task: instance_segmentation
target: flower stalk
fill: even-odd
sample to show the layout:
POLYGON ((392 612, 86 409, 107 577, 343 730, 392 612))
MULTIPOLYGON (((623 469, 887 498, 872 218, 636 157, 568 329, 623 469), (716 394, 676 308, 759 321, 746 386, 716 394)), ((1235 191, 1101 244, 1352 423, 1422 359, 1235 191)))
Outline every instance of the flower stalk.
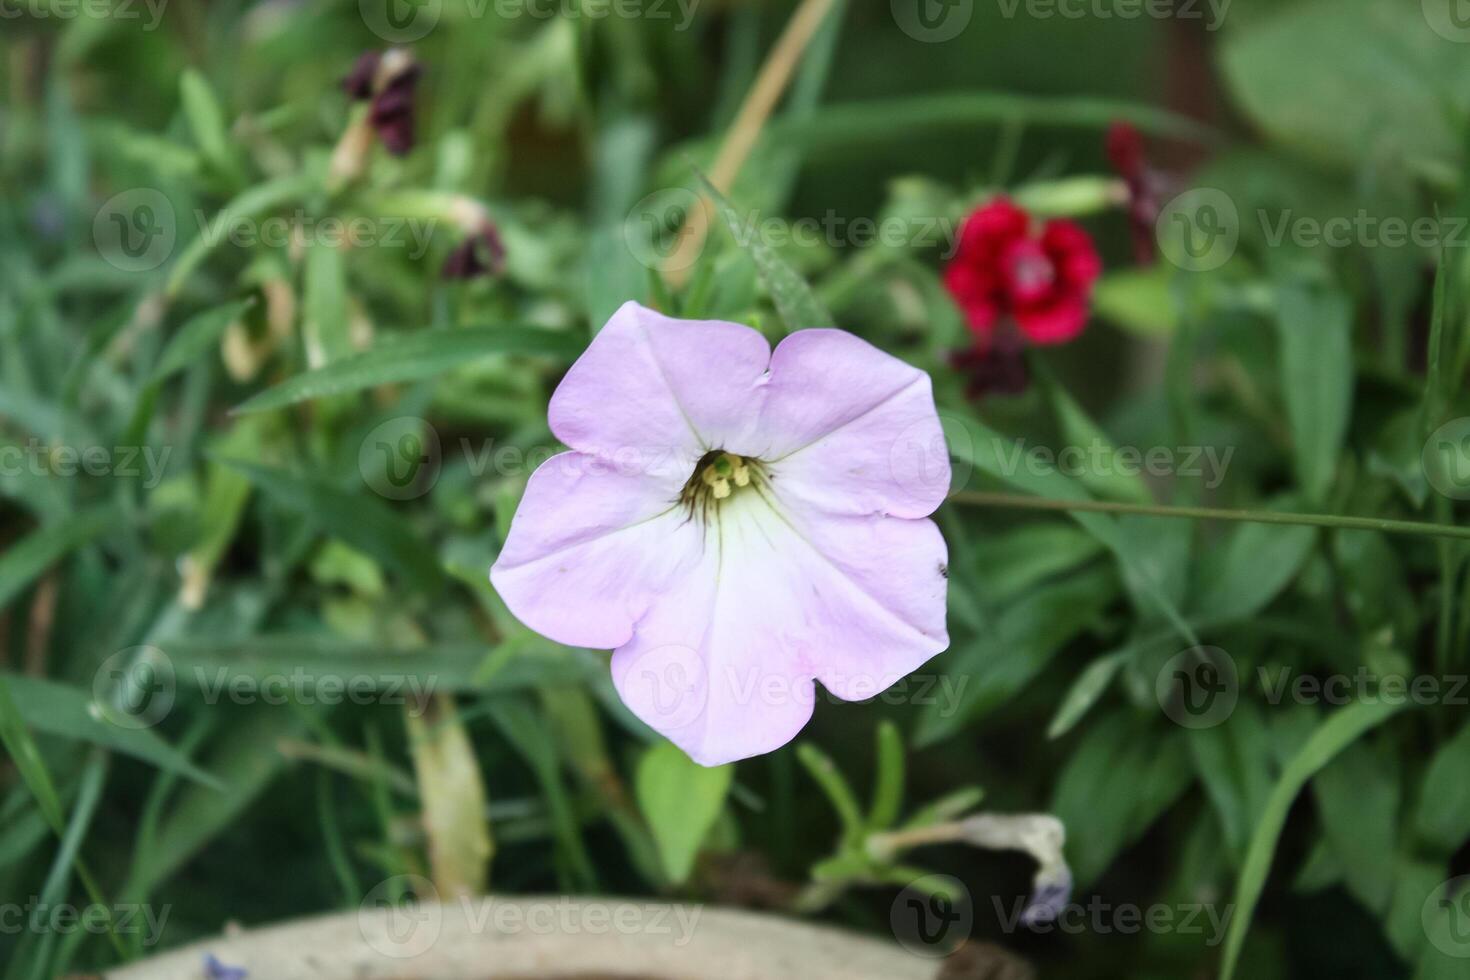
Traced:
POLYGON ((1378 531, 1383 533, 1470 540, 1470 528, 1446 524, 1365 517, 1187 506, 1133 504, 1109 501, 1085 500, 1064 500, 1023 495, 962 490, 952 493, 949 499, 955 503, 994 508, 1152 516, 1329 528, 1333 529, 1378 531))

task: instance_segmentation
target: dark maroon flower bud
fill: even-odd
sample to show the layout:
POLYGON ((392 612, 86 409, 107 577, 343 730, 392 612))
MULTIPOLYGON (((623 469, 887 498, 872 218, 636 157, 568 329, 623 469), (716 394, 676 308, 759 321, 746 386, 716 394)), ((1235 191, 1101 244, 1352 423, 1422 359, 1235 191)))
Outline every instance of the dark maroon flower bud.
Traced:
POLYGON ((1106 152, 1116 172, 1127 182, 1142 181, 1145 168, 1145 161, 1142 137, 1136 128, 1127 123, 1117 122, 1110 125, 1106 138, 1106 152))
POLYGON ((402 156, 411 151, 415 142, 415 116, 414 96, 421 69, 418 65, 412 65, 392 78, 384 88, 373 100, 370 119, 385 147, 393 155, 402 156))
POLYGON ((372 96, 374 83, 382 57, 379 51, 366 51, 359 56, 350 72, 342 81, 343 90, 353 99, 359 101, 368 99, 372 96))
POLYGON ((503 267, 505 251, 497 230, 494 225, 487 222, 476 232, 468 237, 448 256, 441 273, 442 278, 449 280, 466 280, 482 276, 494 276, 499 274, 503 267))
POLYGON ((1012 396, 1023 394, 1029 387, 1030 377, 1021 347, 1017 345, 999 345, 985 348, 978 345, 950 354, 951 366, 966 377, 966 396, 975 401, 992 394, 1012 396))
POLYGON ((396 157, 406 155, 415 146, 415 92, 422 70, 404 50, 394 49, 386 53, 366 52, 359 57, 350 73, 342 82, 344 90, 355 100, 371 99, 369 121, 385 148, 396 157))
POLYGON ((1130 124, 1119 122, 1109 128, 1106 139, 1107 154, 1115 171, 1124 182, 1128 192, 1128 214, 1136 261, 1143 265, 1152 264, 1155 258, 1155 226, 1160 210, 1159 198, 1161 180, 1147 164, 1143 140, 1137 129, 1130 124))

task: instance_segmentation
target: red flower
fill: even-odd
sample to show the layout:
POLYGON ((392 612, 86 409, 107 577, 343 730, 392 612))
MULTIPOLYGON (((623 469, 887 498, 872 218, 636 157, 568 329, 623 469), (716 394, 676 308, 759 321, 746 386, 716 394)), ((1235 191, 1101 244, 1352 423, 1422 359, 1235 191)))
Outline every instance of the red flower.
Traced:
POLYGON ((1024 338, 1035 345, 1064 343, 1080 333, 1088 319, 1091 290, 1101 271, 1101 263, 1089 235, 1072 221, 1052 220, 1037 229, 1030 215, 1003 197, 975 211, 962 227, 958 251, 944 271, 945 285, 965 314, 979 350, 989 349, 1003 318, 1014 323, 1024 338))

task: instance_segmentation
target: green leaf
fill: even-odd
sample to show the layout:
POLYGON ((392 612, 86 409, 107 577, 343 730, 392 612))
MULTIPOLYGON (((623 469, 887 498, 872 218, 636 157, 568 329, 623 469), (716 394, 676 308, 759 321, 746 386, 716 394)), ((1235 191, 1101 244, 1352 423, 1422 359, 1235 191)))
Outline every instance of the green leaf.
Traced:
MULTIPOLYGON (((1459 45, 1446 42, 1416 10, 1407 17, 1402 5, 1371 0, 1317 0, 1307 3, 1279 4, 1273 16, 1256 19, 1225 35, 1220 57, 1224 76, 1241 109, 1273 139, 1312 159, 1357 172, 1366 160, 1386 158, 1417 173, 1443 179, 1453 172, 1458 160, 1470 77, 1470 68, 1459 45)), ((1454 5, 1425 5, 1426 16, 1449 17, 1454 5)))
MULTIPOLYGON (((1446 369, 1455 360, 1449 355, 1446 322, 1448 318, 1449 282, 1451 275, 1451 257, 1460 253, 1445 248, 1441 253, 1434 280, 1425 373, 1425 383, 1418 421, 1421 437, 1429 435, 1444 422, 1448 403, 1446 369)), ((1416 452, 1412 457, 1412 465, 1419 474, 1424 474, 1420 455, 1416 452)), ((1410 445, 1415 445, 1420 440, 1416 439, 1410 445)))
POLYGON ((240 460, 218 459, 220 463, 238 471, 260 490, 278 503, 309 518, 317 527, 400 572, 418 588, 434 594, 442 586, 444 577, 436 556, 423 539, 400 515, 376 498, 347 492, 316 477, 298 475, 240 460))
POLYGON ((952 820, 974 809, 984 798, 984 790, 976 786, 967 786, 951 792, 923 806, 901 824, 901 828, 905 830, 931 826, 952 820))
POLYGON ((971 568, 975 591, 988 605, 997 606, 1042 582, 1098 557, 1105 548, 1092 534, 1069 523, 1057 522, 1038 522, 985 535, 973 542, 966 565, 971 568))
POLYGON ((1312 780, 1312 788, 1328 842, 1342 867, 1349 891, 1376 916, 1387 914, 1395 878, 1401 786, 1395 764, 1379 756, 1367 744, 1359 743, 1350 746, 1312 780))
POLYGON ((1402 705, 1373 700, 1356 702, 1334 713, 1316 729, 1285 767, 1255 828, 1236 887, 1235 902, 1236 913, 1229 927, 1225 947, 1222 980, 1232 980, 1256 906, 1264 889, 1280 836, 1293 802, 1306 783, 1352 743, 1399 711, 1402 705))
POLYGON ((851 842, 861 838, 865 825, 857 799, 845 777, 827 754, 809 742, 802 742, 797 747, 797 757, 826 795, 836 811, 843 828, 844 837, 851 842))
POLYGON ((1216 546, 1211 553, 1212 562, 1206 563, 1194 606, 1198 619, 1214 623, 1229 623, 1249 618, 1264 609, 1295 577, 1310 554, 1317 539, 1315 528, 1242 524, 1231 530, 1223 546, 1216 546))
POLYGON ((534 328, 504 326, 422 331, 378 343, 373 348, 301 374, 251 398, 234 410, 238 413, 266 411, 312 399, 389 384, 424 380, 485 357, 518 354, 573 358, 581 351, 581 340, 571 333, 534 328))
POLYGON ((205 78, 195 69, 187 69, 180 78, 180 87, 183 110, 197 145, 207 159, 223 174, 233 174, 237 168, 230 147, 230 142, 224 112, 205 78))
MULTIPOLYGON (((1042 374, 1048 396, 1059 423, 1066 444, 1081 451, 1085 460, 1091 459, 1095 451, 1111 461, 1119 458, 1113 442, 1067 391, 1043 370, 1042 374)), ((1138 471, 1129 473, 1117 466, 1093 467, 1084 462, 1078 479, 1084 486, 1102 498, 1126 502, 1148 504, 1154 502, 1138 471)))
POLYGON ((254 297, 216 307, 198 314, 185 323, 171 338, 149 378, 150 383, 157 384, 177 372, 191 365, 215 347, 224 331, 254 305, 254 297))
POLYGON ((1426 932, 1425 905, 1432 895, 1443 892, 1446 876, 1444 863, 1400 854, 1397 864, 1393 901, 1383 924, 1385 933, 1390 943, 1403 959, 1413 962, 1429 944, 1426 932))
POLYGON ((629 213, 645 180, 656 143, 656 128, 652 114, 615 114, 598 129, 592 160, 594 165, 592 188, 592 226, 587 232, 585 272, 585 306, 594 330, 603 325, 624 302, 643 296, 648 270, 639 260, 640 253, 630 247, 624 236, 643 229, 629 229, 629 213))
POLYGON ((551 820, 560 857, 569 870, 570 883, 574 888, 597 891, 597 875, 584 845, 576 813, 562 776, 562 763, 557 742, 545 721, 543 713, 516 699, 496 697, 487 700, 491 718, 531 769, 541 789, 551 820))
POLYGON ((228 241, 230 233, 242 222, 256 218, 286 204, 302 200, 319 190, 318 180, 313 173, 292 173, 247 189, 227 203, 209 224, 180 254, 168 277, 165 292, 168 297, 175 298, 192 278, 196 269, 212 251, 228 241))
POLYGON ((1470 933, 1470 890, 1461 886, 1455 894, 1445 894, 1445 884, 1439 884, 1430 892, 1426 893, 1426 906, 1420 907, 1420 926, 1429 942, 1422 944, 1413 980, 1463 980, 1465 974, 1466 956, 1470 951, 1466 938, 1470 933), (1431 899, 1435 904, 1427 905, 1431 899))
POLYGON ((0 559, 0 608, 2 608, 48 568, 70 552, 92 540, 119 522, 118 512, 110 506, 101 506, 39 529, 7 547, 0 559))
POLYGON ((283 767, 286 759, 276 747, 280 740, 300 737, 304 723, 298 715, 265 705, 242 720, 233 717, 224 740, 208 760, 209 770, 216 774, 224 789, 190 785, 169 805, 168 814, 151 838, 158 843, 138 849, 120 901, 146 901, 153 889, 173 875, 210 841, 234 825, 242 812, 262 793, 283 767))
POLYGON ((22 719, 38 732, 85 742, 138 758, 166 771, 176 772, 204 785, 218 788, 219 784, 214 777, 196 767, 154 732, 146 728, 130 728, 110 723, 94 703, 91 692, 47 679, 8 674, 5 680, 15 698, 22 719))
POLYGON ((701 845, 721 812, 733 778, 734 765, 704 767, 692 761, 680 748, 661 740, 646 751, 638 764, 635 780, 636 797, 651 829, 666 873, 671 883, 680 884, 688 879, 701 845))
POLYGON ((836 322, 816 296, 808 283, 758 235, 749 235, 742 231, 742 221, 734 206, 702 173, 700 179, 707 193, 713 200, 737 244, 746 250, 759 271, 774 304, 788 331, 814 327, 830 327, 836 322))
POLYGON ((1331 485, 1347 430, 1353 400, 1354 370, 1352 347, 1352 308, 1346 296, 1335 292, 1316 292, 1299 285, 1283 286, 1279 300, 1278 321, 1281 350, 1281 380, 1294 447, 1296 474, 1310 501, 1323 502, 1331 485))
POLYGON ((236 638, 208 636, 176 636, 160 643, 173 665, 180 685, 226 689, 240 677, 255 681, 300 670, 315 680, 347 680, 406 695, 430 691, 514 692, 550 686, 580 685, 606 673, 606 665, 593 653, 556 648, 547 642, 509 660, 484 682, 477 677, 482 666, 495 651, 486 644, 473 642, 438 642, 420 646, 399 646, 386 642, 369 643, 325 633, 272 633, 236 638))
MULTIPOLYGON (((1091 500, 1091 496, 1079 483, 1054 469, 1037 468, 1026 465, 1024 444, 1003 436, 971 416, 951 413, 950 417, 964 426, 963 438, 950 437, 950 455, 962 462, 968 462, 984 473, 1019 490, 1040 497, 1063 500, 1091 500)), ((1158 611, 1190 646, 1200 646, 1199 638, 1165 591, 1164 585, 1149 574, 1147 561, 1135 551, 1112 518, 1104 514, 1073 512, 1067 515, 1111 551, 1123 571, 1125 586, 1137 607, 1158 611)))
POLYGON ((57 835, 63 834, 65 825, 64 811, 53 779, 27 725, 25 717, 16 703, 7 680, 11 675, 0 672, 0 741, 5 747, 17 771, 36 802, 37 808, 57 835))
POLYGON ((1052 740, 1063 736, 1075 726, 1101 697, 1127 659, 1127 651, 1118 651, 1096 659, 1084 669, 1065 696, 1047 730, 1047 737, 1052 740))
POLYGON ((1465 724, 1455 737, 1440 747, 1433 757, 1421 783, 1414 826, 1420 838, 1446 856, 1460 848, 1470 836, 1470 765, 1470 724, 1465 724))
POLYGON ((903 802, 905 771, 905 750, 902 737, 896 725, 885 719, 877 727, 877 771, 867 825, 871 830, 883 830, 889 828, 897 818, 903 802))
POLYGON ((1085 888, 1100 875, 1122 849, 1136 840, 1191 785, 1192 772, 1180 733, 1143 725, 1140 718, 1117 712, 1092 725, 1059 775, 1050 811, 1065 823, 1067 830, 1067 856, 1078 885, 1085 888), (1119 792, 1118 781, 1126 777, 1127 792, 1119 792))
POLYGON ((304 274, 303 332, 310 362, 316 364, 330 363, 351 355, 352 349, 349 333, 348 285, 343 252, 321 242, 315 242, 307 247, 304 274))
POLYGON ((1097 314, 1129 332, 1147 338, 1156 338, 1170 335, 1176 330, 1179 320, 1179 306, 1171 291, 1171 273, 1166 265, 1159 263, 1152 267, 1140 269, 1133 268, 1109 272, 1098 280, 1093 294, 1093 306, 1097 314))
POLYGON ((1038 589, 1009 603, 994 622, 969 644, 950 654, 946 669, 947 677, 960 679, 954 697, 940 697, 923 708, 915 735, 916 745, 927 746, 958 734, 965 726, 1011 700, 1044 670, 1064 645, 1088 627, 1117 595, 1116 577, 1110 568, 1098 568, 1038 589))
POLYGON ((1247 700, 1239 703, 1226 724, 1191 730, 1186 735, 1195 770, 1218 817, 1231 855, 1237 863, 1243 857, 1250 835, 1271 792, 1271 779, 1274 772, 1274 746, 1263 715, 1254 702, 1247 700))

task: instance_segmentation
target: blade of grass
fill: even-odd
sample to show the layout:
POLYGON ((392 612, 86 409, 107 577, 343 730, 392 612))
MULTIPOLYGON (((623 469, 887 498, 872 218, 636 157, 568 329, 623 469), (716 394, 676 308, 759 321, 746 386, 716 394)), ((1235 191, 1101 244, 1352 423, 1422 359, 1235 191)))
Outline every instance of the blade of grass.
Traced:
POLYGON ((157 384, 174 374, 194 364, 212 348, 229 325, 238 319, 255 304, 254 296, 246 299, 218 306, 200 313, 190 319, 173 334, 149 377, 149 384, 157 384))
POLYGON ((140 759, 162 770, 175 772, 208 787, 221 788, 218 780, 189 762, 187 758, 154 732, 146 728, 132 728, 110 723, 96 707, 90 692, 61 683, 40 678, 9 674, 3 676, 11 692, 18 697, 17 708, 23 721, 37 731, 57 737, 75 739, 140 759))
POLYGON ((774 143, 816 151, 850 151, 867 146, 890 146, 895 142, 946 130, 968 131, 982 124, 1024 123, 1030 126, 1104 129, 1116 122, 1128 122, 1150 134, 1202 142, 1216 142, 1220 138, 1214 131, 1178 114, 1131 102, 1096 98, 1058 98, 994 92, 966 92, 826 105, 820 114, 810 119, 775 122, 766 129, 766 138, 774 143))
POLYGON ((856 843, 864 834, 864 822, 860 806, 849 784, 830 756, 808 741, 797 746, 797 758, 824 792, 836 811, 843 829, 844 840, 850 844, 856 843))
POLYGON ((270 783, 286 762, 274 746, 279 738, 298 736, 303 724, 294 716, 267 707, 230 726, 227 741, 209 757, 209 766, 224 785, 223 791, 192 785, 187 788, 159 824, 155 839, 159 844, 139 856, 122 891, 122 901, 144 902, 154 889, 176 873, 208 843, 227 829, 270 783))
POLYGON ((905 749, 899 729, 890 721, 885 720, 878 725, 876 739, 877 771, 867 825, 870 830, 887 830, 898 817, 903 800, 905 776, 905 749))
MULTIPOLYGON (((9 753, 14 765, 34 797, 41 812, 59 838, 66 837, 66 819, 55 785, 36 744, 21 718, 4 677, 0 675, 0 741, 9 753)), ((100 889, 84 862, 79 857, 75 863, 78 876, 93 903, 107 906, 100 889)), ((109 930, 112 943, 121 956, 127 952, 113 929, 109 930)))
POLYGON ((444 583, 444 576, 436 555, 414 528, 400 515, 377 498, 348 492, 315 476, 300 475, 242 460, 218 458, 217 462, 235 469, 275 502, 310 519, 315 526, 397 570, 414 586, 431 594, 439 593, 444 583))
POLYGON ((1232 980, 1255 909, 1264 889, 1279 839, 1293 802, 1307 782, 1350 744, 1397 713, 1404 705, 1362 700, 1336 712, 1318 727, 1285 767, 1268 800, 1250 841, 1237 884, 1235 899, 1235 915, 1230 924, 1225 946, 1221 980, 1232 980))
POLYGON ((556 744, 542 717, 525 704, 506 698, 496 698, 490 710, 490 716, 502 733, 530 767, 540 786, 553 822, 558 847, 567 866, 572 886, 589 892, 597 889, 597 877, 591 861, 584 847, 576 815, 562 779, 556 744))
POLYGON ((706 193, 714 202, 737 243, 746 250, 755 264, 788 331, 833 325, 835 321, 807 282, 759 236, 751 236, 742 232, 740 218, 735 208, 710 180, 700 174, 706 193))
MULTIPOLYGON (((51 907, 64 900, 72 872, 78 859, 81 846, 101 798, 107 775, 107 754, 99 749, 93 749, 84 766, 79 789, 68 824, 41 890, 40 903, 42 907, 51 907)), ((51 953, 59 933, 48 929, 38 933, 29 931, 16 954, 16 967, 27 958, 28 946, 39 936, 41 941, 34 954, 35 971, 42 971, 52 960, 51 953)), ((108 932, 113 935, 114 942, 118 944, 111 908, 104 907, 108 932)))
POLYGON ((272 410, 308 400, 390 384, 424 380, 482 358, 500 355, 544 355, 562 358, 575 357, 581 350, 582 340, 574 334, 538 328, 505 326, 423 331, 381 342, 369 349, 295 376, 255 396, 233 409, 238 414, 272 410))
POLYGON ((109 504, 78 514, 64 521, 38 529, 8 548, 0 560, 0 609, 6 605, 49 567, 70 552, 95 538, 120 521, 119 512, 109 504))

